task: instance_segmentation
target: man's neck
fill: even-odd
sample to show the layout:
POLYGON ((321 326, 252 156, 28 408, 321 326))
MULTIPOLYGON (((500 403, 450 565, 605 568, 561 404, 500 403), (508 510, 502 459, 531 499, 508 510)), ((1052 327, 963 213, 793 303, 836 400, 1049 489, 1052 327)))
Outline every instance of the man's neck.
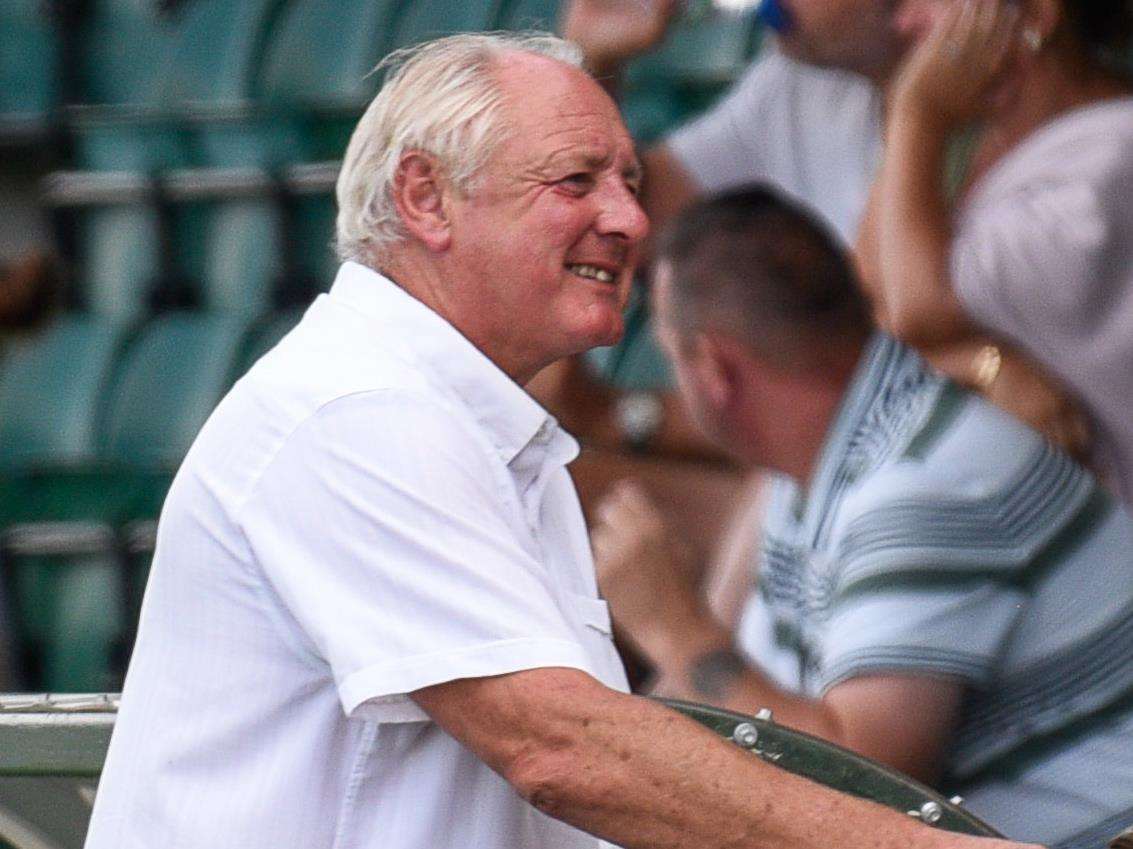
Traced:
POLYGON ((428 260, 424 260, 410 249, 394 251, 390 257, 375 267, 409 294, 445 320, 515 382, 522 386, 531 380, 547 363, 528 363, 521 352, 504 350, 494 340, 489 328, 476 318, 478 311, 487 315, 486 311, 465 308, 466 299, 461 298, 460 285, 445 277, 444 270, 428 260))
POLYGON ((789 423, 789 437, 780 445, 777 469, 797 481, 800 487, 805 490, 809 486, 822 455, 848 387, 848 381, 840 385, 825 384, 816 388, 804 398, 799 398, 794 408, 794 414, 789 423))
POLYGON ((791 381, 784 381, 765 390, 776 397, 751 398, 752 407, 747 418, 749 426, 741 436, 745 441, 740 447, 745 465, 769 468, 793 478, 803 489, 808 486, 821 460, 822 454, 845 397, 850 388, 864 349, 854 348, 844 356, 836 358, 818 374, 791 381))

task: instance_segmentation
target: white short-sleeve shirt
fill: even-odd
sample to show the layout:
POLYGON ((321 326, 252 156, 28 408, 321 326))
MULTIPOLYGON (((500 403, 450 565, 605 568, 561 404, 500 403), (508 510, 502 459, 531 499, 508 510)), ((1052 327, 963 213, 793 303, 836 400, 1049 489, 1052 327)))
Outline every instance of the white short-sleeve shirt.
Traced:
POLYGON ((584 521, 565 465, 577 455, 577 444, 521 389, 444 320, 382 276, 349 262, 296 328, 236 385, 204 427, 173 484, 162 518, 137 642, 86 845, 90 849, 303 847, 307 849, 561 849, 599 846, 599 841, 527 806, 509 785, 427 717, 406 694, 439 682, 552 666, 582 669, 613 688, 626 690, 624 673, 612 644, 608 610, 598 597, 584 521))
POLYGON ((765 50, 719 104, 666 138, 665 146, 689 172, 701 193, 713 193, 753 182, 769 182, 818 213, 847 245, 854 241, 881 155, 881 95, 865 78, 845 71, 816 67, 794 60, 773 47, 765 50))

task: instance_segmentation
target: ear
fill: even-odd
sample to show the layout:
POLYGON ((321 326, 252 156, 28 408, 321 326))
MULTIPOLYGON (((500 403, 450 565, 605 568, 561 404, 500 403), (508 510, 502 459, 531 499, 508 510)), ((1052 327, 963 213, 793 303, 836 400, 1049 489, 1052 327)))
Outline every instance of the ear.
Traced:
POLYGON ((393 190, 394 202, 403 225, 412 237, 434 252, 446 251, 451 242, 451 231, 446 194, 449 185, 436 158, 419 151, 409 151, 402 156, 394 179, 393 190))
POLYGON ((692 373, 702 395, 716 411, 724 411, 734 404, 740 392, 741 370, 731 346, 716 335, 700 332, 693 339, 694 351, 691 366, 692 373))

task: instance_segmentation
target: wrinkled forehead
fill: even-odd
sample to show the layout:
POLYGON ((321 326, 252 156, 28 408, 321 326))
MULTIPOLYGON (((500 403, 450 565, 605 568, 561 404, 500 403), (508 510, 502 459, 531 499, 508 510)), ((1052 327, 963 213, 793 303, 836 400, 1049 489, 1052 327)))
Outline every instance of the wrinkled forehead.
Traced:
POLYGON ((512 128, 511 147, 520 149, 524 158, 538 162, 564 156, 576 157, 593 167, 603 160, 620 169, 630 166, 638 167, 632 139, 614 102, 590 76, 579 69, 542 57, 535 56, 501 63, 500 76, 504 116, 512 128))

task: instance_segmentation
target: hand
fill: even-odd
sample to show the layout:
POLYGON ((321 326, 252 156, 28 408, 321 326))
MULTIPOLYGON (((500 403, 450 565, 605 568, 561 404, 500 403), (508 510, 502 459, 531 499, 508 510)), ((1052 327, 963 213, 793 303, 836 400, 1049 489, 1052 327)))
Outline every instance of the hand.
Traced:
POLYGON ((616 73, 625 62, 651 49, 661 43, 680 6, 680 0, 570 0, 564 13, 562 29, 563 37, 579 45, 591 70, 599 76, 616 73))
POLYGON ((599 586, 611 609, 613 618, 633 644, 652 661, 663 660, 667 641, 692 621, 704 616, 681 546, 672 539, 656 506, 640 486, 628 481, 621 481, 597 504, 591 538, 599 586))
POLYGON ((897 75, 892 94, 892 109, 895 116, 915 115, 918 119, 936 121, 942 130, 950 131, 974 119, 987 108, 988 95, 1007 69, 1018 42, 1019 9, 1011 0, 954 0, 935 21, 928 35, 912 51, 897 75))
POLYGON ((988 400, 1025 422, 1045 436, 1052 443, 1081 463, 1089 462, 1092 446, 1090 422, 1066 390, 1023 355, 1009 348, 1002 348, 999 374, 986 390, 988 400))

